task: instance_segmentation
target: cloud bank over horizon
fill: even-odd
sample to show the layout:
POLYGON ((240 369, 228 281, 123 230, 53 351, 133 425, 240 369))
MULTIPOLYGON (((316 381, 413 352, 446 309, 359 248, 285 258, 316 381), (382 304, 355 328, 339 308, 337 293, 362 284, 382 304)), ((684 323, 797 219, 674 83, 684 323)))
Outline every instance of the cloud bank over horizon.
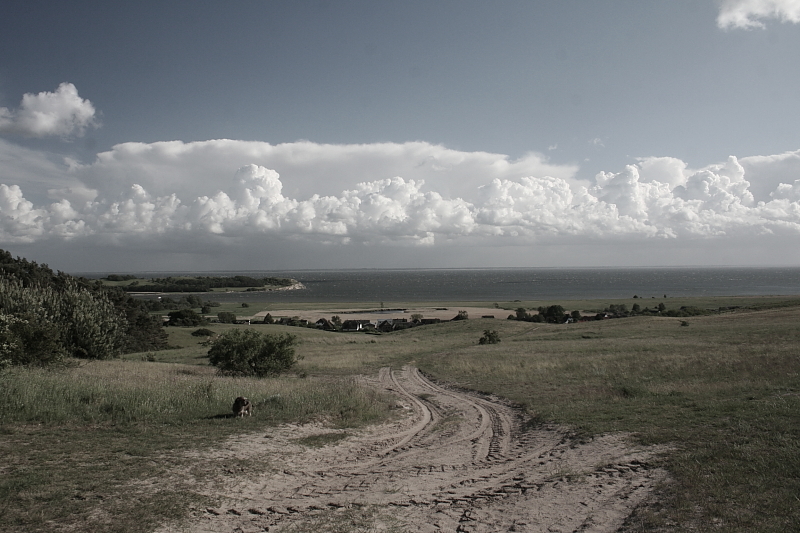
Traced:
MULTIPOLYGON (((580 248, 641 246, 643 250, 661 251, 664 246, 689 246, 700 256, 705 245, 725 249, 731 257, 748 245, 800 236, 800 150, 769 155, 737 156, 696 169, 674 156, 642 157, 618 171, 601 170, 590 180, 578 179, 579 164, 553 163, 545 154, 530 152, 517 159, 499 153, 457 150, 422 141, 400 143, 324 144, 304 140, 273 145, 268 142, 218 139, 204 141, 124 142, 86 162, 0 140, 0 244, 42 249, 94 250, 78 263, 93 264, 93 258, 113 250, 136 254, 143 249, 195 256, 229 255, 279 244, 289 262, 297 250, 359 249, 342 261, 356 265, 402 250, 446 249, 468 258, 473 250, 499 247, 529 251, 538 246, 572 247, 571 260, 583 261, 580 248)), ((73 84, 63 82, 54 92, 26 93, 17 109, 0 108, 0 134, 36 138, 54 136, 67 140, 99 125, 93 103, 80 97, 73 84)), ((724 2, 720 16, 729 11, 754 22, 768 16, 793 20, 792 2, 724 2)))
MULTIPOLYGON (((26 198, 25 184, 9 183, 0 175, 0 242, 5 244, 88 243, 121 246, 188 241, 200 248, 211 241, 216 246, 245 246, 262 238, 316 244, 432 247, 439 244, 454 246, 496 243, 523 247, 535 244, 685 241, 710 240, 735 242, 762 236, 800 236, 800 150, 777 155, 742 157, 692 170, 679 158, 647 156, 617 172, 600 171, 590 183, 574 179, 578 166, 549 164, 544 157, 533 153, 515 162, 501 154, 457 151, 422 142, 361 145, 325 145, 304 141, 282 144, 221 140, 192 143, 126 143, 98 155, 94 163, 82 164, 68 159, 65 165, 29 164, 37 153, 26 151, 16 178, 29 166, 32 189, 59 182, 70 186, 46 189, 50 199, 35 203, 26 198), (61 175, 38 183, 33 176, 44 168, 61 175), (331 180, 319 177, 328 172, 331 180)), ((0 155, 14 153, 14 146, 0 142, 0 155)))

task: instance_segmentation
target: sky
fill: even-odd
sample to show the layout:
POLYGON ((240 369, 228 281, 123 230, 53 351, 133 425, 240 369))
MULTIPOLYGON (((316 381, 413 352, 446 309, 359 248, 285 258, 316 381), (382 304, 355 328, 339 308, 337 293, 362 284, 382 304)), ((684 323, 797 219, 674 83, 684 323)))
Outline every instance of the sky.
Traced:
POLYGON ((0 248, 66 272, 97 272, 391 268, 708 266, 799 266, 800 254, 800 0, 440 1, 144 1, 130 2, 6 0, 0 20, 0 248))

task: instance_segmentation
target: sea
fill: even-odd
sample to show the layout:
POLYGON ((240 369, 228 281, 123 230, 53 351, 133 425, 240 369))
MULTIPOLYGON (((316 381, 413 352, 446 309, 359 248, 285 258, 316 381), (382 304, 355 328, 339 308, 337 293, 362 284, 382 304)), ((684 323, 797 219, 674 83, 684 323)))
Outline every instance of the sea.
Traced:
MULTIPOLYGON (((524 268, 502 269, 395 269, 260 271, 171 272, 141 272, 132 274, 144 277, 160 277, 186 275, 220 276, 245 275, 255 277, 284 277, 298 279, 306 288, 299 290, 262 292, 207 293, 210 299, 218 301, 267 301, 277 303, 328 303, 347 302, 379 305, 394 302, 505 302, 517 300, 609 299, 630 298, 635 295, 641 298, 722 296, 800 295, 800 268, 693 268, 524 268)), ((102 277, 95 273, 86 277, 102 277)))

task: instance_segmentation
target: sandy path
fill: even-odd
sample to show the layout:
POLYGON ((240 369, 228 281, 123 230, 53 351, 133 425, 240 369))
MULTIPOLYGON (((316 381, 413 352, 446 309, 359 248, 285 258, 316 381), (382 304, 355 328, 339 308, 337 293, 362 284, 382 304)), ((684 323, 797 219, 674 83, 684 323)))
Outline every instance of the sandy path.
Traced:
POLYGON ((522 432, 519 412, 501 400, 438 386, 411 366, 398 370, 382 369, 378 377, 368 381, 397 395, 406 415, 391 423, 373 427, 334 445, 311 449, 297 445, 295 438, 332 431, 318 426, 294 426, 275 429, 275 433, 243 436, 231 442, 226 453, 233 457, 271 456, 273 471, 249 477, 233 477, 204 491, 224 502, 221 508, 195 510, 195 518, 186 530, 195 532, 318 531, 332 530, 335 523, 344 531, 498 532, 503 531, 558 532, 562 531, 613 532, 665 474, 647 464, 657 450, 630 447, 620 436, 603 436, 578 443, 559 427, 544 427, 522 432), (369 510, 370 527, 346 528, 347 510, 369 510))

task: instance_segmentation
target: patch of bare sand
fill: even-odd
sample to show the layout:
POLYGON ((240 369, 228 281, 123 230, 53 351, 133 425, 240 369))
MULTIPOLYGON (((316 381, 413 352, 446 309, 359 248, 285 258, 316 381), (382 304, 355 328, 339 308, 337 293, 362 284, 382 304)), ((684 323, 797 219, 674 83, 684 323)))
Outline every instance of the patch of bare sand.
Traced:
POLYGON ((401 370, 382 369, 379 376, 365 381, 398 395, 398 406, 406 414, 391 422, 363 430, 333 445, 310 449, 298 443, 298 438, 333 431, 318 425, 286 426, 264 433, 243 435, 231 440, 225 449, 197 460, 217 459, 221 457, 254 458, 269 457, 270 471, 215 480, 199 490, 221 504, 217 508, 195 509, 190 523, 181 528, 164 527, 160 533, 171 531, 211 532, 348 531, 490 532, 505 531, 548 532, 572 531, 593 532, 614 532, 666 474, 651 464, 659 450, 630 445, 624 435, 607 435, 576 441, 564 428, 550 426, 524 430, 519 410, 499 399, 455 390, 430 382, 416 368, 406 367, 401 370))

